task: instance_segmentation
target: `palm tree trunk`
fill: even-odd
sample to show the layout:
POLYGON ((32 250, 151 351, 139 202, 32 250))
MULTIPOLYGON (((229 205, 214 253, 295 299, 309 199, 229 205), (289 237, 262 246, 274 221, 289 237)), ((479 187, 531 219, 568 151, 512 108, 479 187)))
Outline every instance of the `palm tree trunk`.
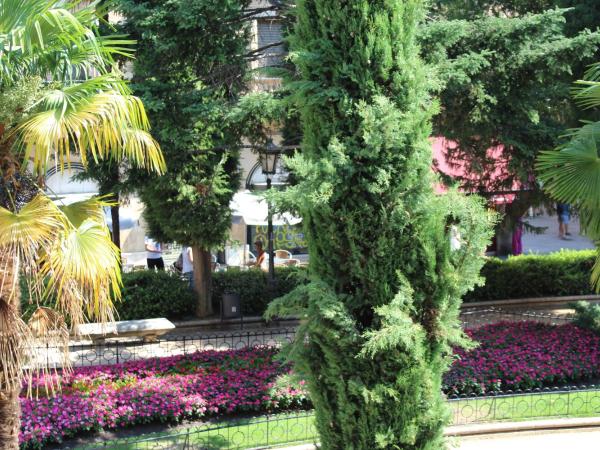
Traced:
POLYGON ((18 439, 20 428, 20 414, 19 389, 13 389, 11 390, 4 390, 0 391, 0 448, 4 450, 19 450, 19 445, 18 439))
POLYGON ((193 258, 193 266, 194 288, 197 298, 196 315, 200 318, 207 317, 213 314, 212 299, 212 257, 210 251, 196 246, 192 246, 193 258))
MULTIPOLYGON (((0 362, 0 450, 18 450, 19 446, 18 438, 21 424, 19 395, 20 391, 20 383, 13 380, 7 380, 8 373, 13 371, 9 368, 18 365, 18 361, 8 361, 5 352, 2 352, 4 357, 0 362)), ((0 300, 5 307, 20 309, 20 291, 18 283, 12 283, 17 277, 15 259, 6 252, 0 252, 0 300)), ((0 346, 5 349, 18 348, 19 342, 19 335, 7 328, 11 325, 9 320, 0 320, 0 346)), ((18 352, 9 352, 7 353, 18 358, 18 352)))

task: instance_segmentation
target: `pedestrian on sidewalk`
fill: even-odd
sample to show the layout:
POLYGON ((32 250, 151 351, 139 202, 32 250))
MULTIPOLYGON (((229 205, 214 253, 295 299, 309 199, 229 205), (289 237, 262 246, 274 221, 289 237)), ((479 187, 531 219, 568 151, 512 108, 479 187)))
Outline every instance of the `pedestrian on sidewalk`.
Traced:
POLYGON ((191 290, 194 290, 193 263, 193 254, 191 246, 182 246, 182 273, 188 282, 191 290))
POLYGON ((520 217, 516 223, 513 233, 512 240, 512 254, 516 256, 522 254, 523 252, 522 236, 523 232, 523 221, 520 217))
POLYGON ((155 269, 160 270, 165 270, 164 261, 162 255, 162 248, 161 244, 149 237, 145 237, 145 247, 147 259, 147 265, 148 269, 153 270, 155 269))
POLYGON ((559 238, 565 240, 569 240, 567 237, 572 235, 569 232, 568 226, 570 222, 571 213, 570 210, 570 205, 566 203, 557 203, 556 208, 557 213, 558 217, 559 227, 559 238))

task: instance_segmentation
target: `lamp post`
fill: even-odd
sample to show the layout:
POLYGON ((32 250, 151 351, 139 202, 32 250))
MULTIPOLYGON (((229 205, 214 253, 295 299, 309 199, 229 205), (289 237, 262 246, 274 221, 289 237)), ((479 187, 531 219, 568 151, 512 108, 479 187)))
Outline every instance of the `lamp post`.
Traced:
MULTIPOLYGON (((277 160, 280 154, 280 149, 274 144, 272 140, 269 140, 264 148, 260 152, 260 161, 263 174, 266 176, 267 190, 271 190, 272 175, 274 175, 276 171, 277 160)), ((267 232, 268 236, 268 247, 269 261, 268 276, 269 282, 274 282, 274 254, 273 231, 272 214, 270 200, 267 200, 268 214, 268 228, 267 232)))

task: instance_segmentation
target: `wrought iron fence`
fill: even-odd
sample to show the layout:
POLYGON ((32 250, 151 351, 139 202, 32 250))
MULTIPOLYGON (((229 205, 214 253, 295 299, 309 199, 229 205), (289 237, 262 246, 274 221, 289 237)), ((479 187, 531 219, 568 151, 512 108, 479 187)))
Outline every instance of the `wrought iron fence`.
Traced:
POLYGON ((65 449, 94 450, 200 450, 265 448, 285 444, 295 444, 316 442, 318 436, 314 422, 314 414, 311 410, 300 412, 235 420, 222 424, 209 425, 189 428, 180 432, 160 433, 145 438, 135 437, 120 439, 113 441, 61 447, 65 449))
MULTIPOLYGON (((69 346, 68 351, 72 366, 76 367, 83 366, 117 364, 122 362, 159 357, 182 355, 208 350, 230 350, 261 346, 272 346, 277 347, 292 341, 295 335, 295 328, 278 328, 278 329, 207 333, 188 336, 169 336, 155 342, 144 342, 139 339, 130 339, 108 340, 102 344, 82 343, 74 343, 69 346)), ((63 360, 62 354, 64 350, 55 344, 46 344, 33 349, 33 356, 41 366, 48 368, 60 368, 63 360)))
MULTIPOLYGON (((241 419, 228 422, 211 424, 199 427, 191 427, 181 431, 158 433, 144 437, 131 437, 112 441, 62 447, 66 449, 89 450, 196 450, 267 448, 284 444, 294 444, 316 442, 318 437, 314 422, 314 412, 309 411, 241 419)), ((452 425, 460 425, 504 421, 515 421, 567 417, 576 417, 597 416, 600 412, 600 386, 573 386, 560 388, 525 391, 505 392, 494 395, 469 396, 458 396, 447 399, 453 415, 452 425)))
POLYGON ((496 394, 490 394, 478 396, 452 396, 448 399, 453 415, 453 425, 459 425, 492 422, 529 420, 549 418, 572 417, 587 417, 600 415, 600 385, 579 385, 573 386, 500 392, 496 394))
MULTIPOLYGON (((144 342, 140 339, 133 338, 113 340, 108 340, 102 344, 85 342, 71 344, 68 350, 72 366, 105 365, 150 358, 182 355, 205 350, 228 350, 259 346, 280 346, 293 340, 295 336, 295 328, 280 328, 206 333, 202 333, 186 336, 166 336, 155 342, 144 342)), ((519 321, 532 320, 555 324, 567 323, 573 319, 567 316, 560 316, 532 311, 513 311, 494 308, 467 309, 461 313, 460 319, 464 328, 472 328, 500 321, 519 321)), ((48 368, 61 368, 63 349, 53 344, 45 344, 34 348, 32 356, 41 366, 48 368)))

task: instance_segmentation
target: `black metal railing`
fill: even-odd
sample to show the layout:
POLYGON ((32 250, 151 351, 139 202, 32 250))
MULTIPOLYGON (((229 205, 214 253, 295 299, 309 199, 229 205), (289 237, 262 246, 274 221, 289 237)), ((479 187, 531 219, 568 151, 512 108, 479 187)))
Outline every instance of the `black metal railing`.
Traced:
MULTIPOLYGON (((137 338, 110 340, 100 344, 87 342, 70 344, 68 351, 72 366, 76 367, 83 366, 116 364, 124 362, 150 358, 183 355, 206 350, 229 350, 260 346, 269 346, 278 347, 293 340, 295 336, 295 328, 280 328, 204 333, 199 333, 187 336, 175 335, 164 337, 155 342, 145 342, 137 338)), ((554 324, 564 324, 573 320, 568 316, 560 316, 534 311, 515 311, 496 308, 486 308, 484 309, 467 309, 462 312, 460 317, 463 327, 467 329, 501 321, 517 322, 530 320, 554 324)), ((54 344, 44 344, 32 349, 37 365, 47 368, 58 368, 62 367, 64 349, 54 344)))
POLYGON ((600 415, 600 385, 578 385, 571 386, 525 390, 507 391, 477 396, 460 395, 452 396, 448 399, 453 415, 453 425, 508 421, 534 420, 567 417, 588 417, 600 415))
POLYGON ((198 450, 262 448, 278 446, 285 444, 296 444, 316 442, 318 437, 314 422, 314 411, 301 411, 291 413, 242 419, 238 419, 221 424, 215 424, 189 428, 167 433, 157 433, 145 438, 135 437, 125 438, 107 442, 99 442, 82 445, 65 446, 61 448, 72 450, 122 450, 126 449, 147 450, 198 450))
MULTIPOLYGON (((116 364, 124 362, 152 358, 191 354, 199 351, 214 350, 231 350, 262 346, 278 347, 293 340, 296 332, 295 328, 279 328, 277 329, 206 333, 187 336, 169 336, 154 342, 144 342, 140 339, 130 339, 108 340, 102 344, 82 343, 76 343, 69 345, 68 352, 73 367, 116 364)), ((62 367, 64 349, 54 344, 47 344, 33 348, 33 357, 38 361, 37 365, 52 369, 62 367)))
MULTIPOLYGON (((318 437, 314 421, 314 411, 301 411, 299 412, 239 419, 222 423, 217 423, 175 431, 143 436, 125 438, 106 442, 98 442, 82 445, 62 446, 66 449, 91 450, 118 450, 125 449, 154 450, 196 450, 264 448, 292 444, 316 442, 318 437)), ((585 417, 600 415, 600 386, 584 386, 580 385, 553 389, 539 389, 528 391, 519 391, 470 397, 460 396, 447 399, 453 416, 451 425, 462 425, 506 421, 517 421, 572 417, 585 417)))

